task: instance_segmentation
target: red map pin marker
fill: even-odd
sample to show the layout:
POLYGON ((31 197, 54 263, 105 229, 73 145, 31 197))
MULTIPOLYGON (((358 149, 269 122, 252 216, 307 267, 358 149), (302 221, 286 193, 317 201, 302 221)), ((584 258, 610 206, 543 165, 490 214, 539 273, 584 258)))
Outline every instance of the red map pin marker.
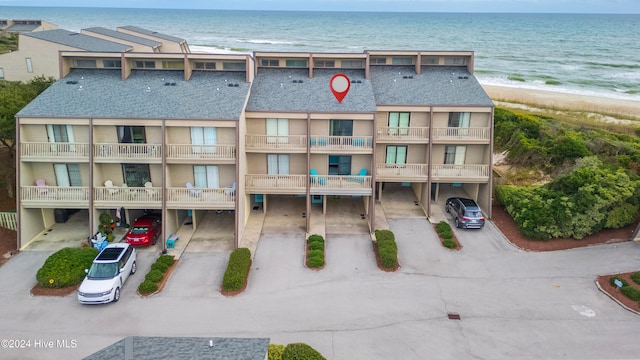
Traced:
POLYGON ((350 79, 346 75, 342 74, 336 74, 331 78, 330 83, 330 87, 331 91, 340 104, 342 101, 349 91, 350 87, 350 79))

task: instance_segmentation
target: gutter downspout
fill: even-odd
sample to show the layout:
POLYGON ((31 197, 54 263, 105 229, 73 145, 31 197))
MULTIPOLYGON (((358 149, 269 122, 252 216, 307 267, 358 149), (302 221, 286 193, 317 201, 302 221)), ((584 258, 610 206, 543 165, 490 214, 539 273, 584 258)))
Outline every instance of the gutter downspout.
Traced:
POLYGON ((429 218, 431 215, 431 199, 432 193, 431 195, 432 181, 432 158, 433 136, 433 130, 432 126, 433 120, 433 106, 429 106, 429 122, 428 126, 429 132, 427 164, 428 175, 427 188, 427 192, 428 196, 427 201, 427 217, 429 218))
MULTIPOLYGON (((309 112, 307 112, 307 127, 306 131, 307 135, 306 148, 307 148, 306 155, 307 159, 306 163, 307 167, 306 166, 307 171, 306 192, 306 233, 309 235, 311 223, 310 219, 311 215, 311 201, 310 186, 311 182, 310 173, 310 123, 311 121, 309 112)), ((324 196, 323 199, 324 202, 324 196)))

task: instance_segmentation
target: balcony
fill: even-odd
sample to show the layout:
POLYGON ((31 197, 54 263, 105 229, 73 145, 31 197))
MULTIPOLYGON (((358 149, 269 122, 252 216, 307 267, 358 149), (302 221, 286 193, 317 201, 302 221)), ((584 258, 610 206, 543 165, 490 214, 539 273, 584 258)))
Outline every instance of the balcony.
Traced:
POLYGON ((281 152, 289 153, 298 152, 306 152, 307 146, 307 135, 301 135, 277 136, 267 135, 246 135, 246 147, 247 151, 276 153, 281 152))
POLYGON ((428 180, 428 165, 424 164, 392 164, 378 163, 376 166, 376 180, 379 181, 412 182, 424 182, 428 180))
POLYGON ((400 143, 428 143, 429 137, 429 127, 377 127, 377 137, 376 141, 383 143, 387 142, 400 143))
POLYGON ((56 143, 44 142, 22 142, 20 145, 20 156, 22 161, 47 162, 88 162, 89 158, 89 144, 85 143, 64 143, 60 142, 56 143))
POLYGON ((220 209, 231 210, 235 209, 236 189, 228 188, 192 188, 172 187, 167 189, 167 208, 174 209, 220 209))
POLYGON ((68 187, 46 186, 21 186, 21 205, 28 208, 31 207, 56 208, 60 207, 65 208, 88 208, 89 204, 89 187, 68 187))
POLYGON ((311 177, 311 184, 310 193, 313 195, 355 195, 368 196, 372 194, 372 176, 346 175, 318 175, 311 177))
POLYGON ((162 146, 159 144, 132 144, 110 143, 100 143, 94 145, 94 161, 104 163, 120 163, 124 162, 131 163, 161 163, 162 157, 162 146))
POLYGON ((491 128, 487 127, 473 127, 467 128, 450 127, 446 128, 432 128, 433 143, 442 143, 453 144, 457 143, 470 144, 489 144, 490 142, 491 128))
POLYGON ((96 187, 94 190, 94 206, 98 208, 110 208, 123 207, 143 209, 148 208, 161 208, 162 204, 162 187, 96 187))
POLYGON ((174 163, 181 163, 187 161, 191 163, 208 162, 214 161, 219 164, 226 163, 235 163, 236 157, 236 145, 212 145, 174 144, 166 145, 167 151, 167 162, 174 163))
POLYGON ((464 165, 442 164, 437 165, 432 165, 432 180, 440 182, 486 182, 489 180, 489 176, 491 169, 489 165, 478 165, 468 164, 464 165))
POLYGON ((245 181, 246 193, 269 194, 306 194, 306 186, 308 180, 307 175, 245 175, 245 181))
POLYGON ((311 153, 327 153, 338 154, 342 153, 353 154, 371 154, 373 149, 373 143, 372 145, 373 138, 370 136, 311 136, 310 141, 311 153))

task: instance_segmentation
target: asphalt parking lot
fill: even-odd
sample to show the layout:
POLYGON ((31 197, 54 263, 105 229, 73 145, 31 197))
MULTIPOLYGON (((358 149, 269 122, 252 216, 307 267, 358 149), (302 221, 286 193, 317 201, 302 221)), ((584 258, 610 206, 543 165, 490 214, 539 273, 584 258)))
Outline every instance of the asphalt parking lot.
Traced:
POLYGON ((304 268, 304 243, 298 234, 266 234, 259 241, 246 291, 235 297, 223 297, 219 291, 228 253, 185 252, 162 292, 149 298, 141 298, 134 292, 157 255, 151 252, 139 252, 138 271, 124 287, 120 302, 101 306, 81 306, 74 295, 58 298, 29 296, 29 290, 35 283, 35 272, 50 253, 37 251, 22 252, 0 268, 1 339, 31 340, 31 347, 23 349, 0 348, 0 357, 38 359, 81 358, 128 336, 270 337, 272 343, 307 342, 329 359, 518 359, 634 359, 640 354, 640 343, 634 339, 640 328, 640 317, 617 305, 594 286, 596 275, 638 270, 640 262, 640 245, 630 242, 548 253, 526 253, 510 245, 490 222, 483 230, 454 230, 464 248, 460 251, 450 251, 441 246, 430 224, 424 218, 388 219, 398 243, 401 268, 395 273, 381 272, 376 266, 369 236, 356 234, 327 236, 327 263, 324 269, 315 271, 304 268), (76 340, 75 348, 34 348, 37 340, 76 340), (461 320, 449 320, 447 313, 459 313, 461 320))

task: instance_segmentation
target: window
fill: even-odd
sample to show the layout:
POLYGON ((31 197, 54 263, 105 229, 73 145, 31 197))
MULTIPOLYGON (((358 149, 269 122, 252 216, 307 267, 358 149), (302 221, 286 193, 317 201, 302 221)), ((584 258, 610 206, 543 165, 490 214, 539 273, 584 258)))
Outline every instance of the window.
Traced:
POLYGON ((165 69, 184 69, 184 62, 182 61, 162 61, 162 68, 165 69))
POLYGON ((106 68, 121 68, 121 60, 103 60, 103 67, 106 68))
POLYGON ((135 143, 142 144, 146 143, 145 128, 142 126, 117 126, 118 137, 119 143, 135 143))
POLYGON ((445 60, 445 65, 467 65, 467 58, 463 57, 446 57, 445 60))
POLYGON ((130 187, 143 187, 145 183, 150 181, 150 173, 148 164, 122 164, 125 183, 130 187))
POLYGON ((364 60, 360 59, 356 59, 358 60, 342 60, 341 63, 341 67, 344 68, 364 68, 364 60))
POLYGON ((370 59, 370 63, 374 65, 385 65, 387 60, 386 57, 371 57, 370 59))
POLYGON ((279 65, 279 60, 277 59, 261 59, 260 61, 260 65, 266 67, 278 67, 279 65))
POLYGON ((27 69, 28 73, 32 73, 33 71, 32 61, 31 58, 25 58, 27 69))
POLYGON ((288 143, 289 128, 288 119, 266 118, 266 125, 267 143, 288 143))
POLYGON ((319 68, 324 67, 331 68, 335 67, 335 61, 333 60, 314 60, 314 67, 318 67, 319 68))
POLYGON ((336 155, 329 155, 328 159, 329 163, 328 174, 331 175, 351 175, 351 155, 344 156, 336 155))
POLYGON ((147 68, 151 69, 155 68, 155 61, 151 61, 137 60, 134 65, 135 68, 143 68, 141 69, 147 68))
POLYGON ((61 187, 78 186, 82 186, 82 181, 80 171, 79 164, 54 164, 54 170, 56 177, 57 182, 57 186, 61 187))
POLYGON ((195 69, 200 70, 215 70, 216 68, 216 63, 214 62, 196 62, 195 65, 195 69))
MULTIPOLYGON (((217 132, 215 127, 191 127, 191 144, 196 145, 217 145, 217 132)), ((216 146, 192 146, 192 151, 195 153, 216 153, 216 146)))
POLYGON ((466 146, 445 146, 445 156, 444 163, 447 164, 463 165, 464 163, 466 150, 466 146))
POLYGON ((410 112, 390 112, 388 121, 389 131, 389 135, 407 135, 408 131, 410 116, 410 112))
POLYGON ((244 62, 223 62, 223 69, 226 70, 246 70, 245 67, 246 67, 244 62))
POLYGON ((470 123, 470 112, 451 112, 449 115, 448 127, 450 128, 447 135, 452 136, 457 136, 468 135, 468 130, 470 123))
POLYGON ((95 59, 74 59, 74 66, 76 67, 91 68, 95 68, 97 67, 97 63, 95 59))
POLYGON ((267 173, 271 175, 278 174, 289 174, 289 154, 267 154, 267 173))
POLYGON ((4 72, 3 68, 0 68, 0 80, 3 80, 4 78, 4 72))
POLYGON ((438 65, 439 63, 439 57, 435 56, 423 56, 422 55, 421 60, 422 65, 438 65))
POLYGON ((353 120, 335 120, 331 119, 330 122, 330 136, 353 136, 353 120))
POLYGON ((305 59, 287 59, 286 62, 286 67, 307 67, 307 60, 305 59))
POLYGON ((395 65, 411 65, 413 62, 411 57, 393 57, 392 60, 392 64, 395 65))
POLYGON ((219 170, 217 165, 207 165, 209 166, 193 165, 194 175, 195 188, 219 188, 219 170))
POLYGON ((389 145, 386 149, 386 164, 406 164, 406 160, 408 147, 406 146, 401 146, 389 145))
POLYGON ((47 132, 50 143, 59 142, 74 142, 74 139, 72 127, 69 125, 57 125, 47 124, 47 132))

